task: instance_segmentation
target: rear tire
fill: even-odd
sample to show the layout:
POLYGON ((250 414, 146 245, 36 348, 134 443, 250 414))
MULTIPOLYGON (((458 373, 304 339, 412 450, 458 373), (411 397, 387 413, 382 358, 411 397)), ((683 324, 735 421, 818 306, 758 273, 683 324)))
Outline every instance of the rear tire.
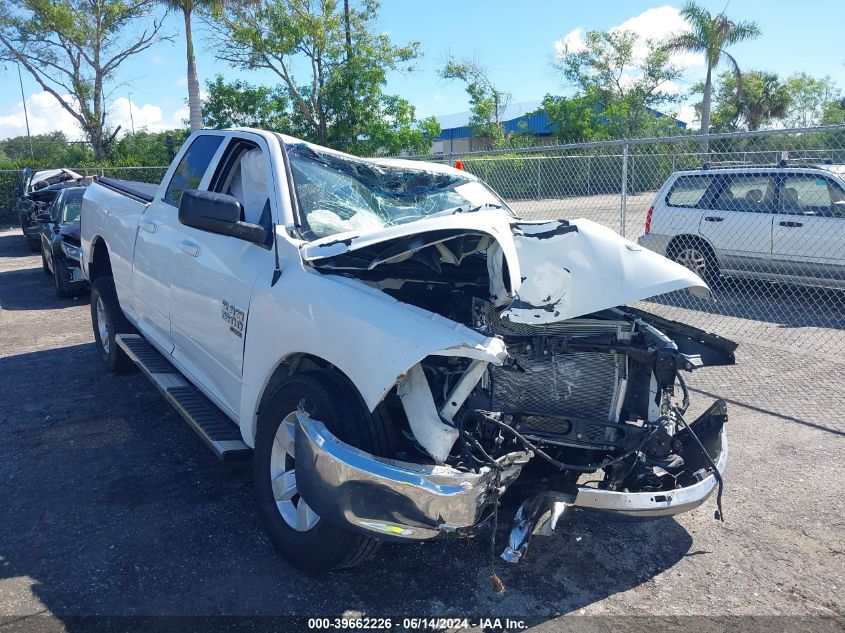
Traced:
POLYGON ((124 372, 134 369, 134 364, 126 354, 117 344, 114 335, 124 333, 134 333, 134 329, 125 316, 120 307, 112 277, 98 277, 91 286, 91 312, 95 343, 99 356, 109 370, 113 372, 124 372))
POLYGON ((390 455, 395 445, 395 437, 389 419, 379 409, 371 415, 355 389, 328 369, 292 375, 277 386, 260 413, 253 460, 256 491, 260 516, 276 551, 298 569, 311 573, 316 573, 358 565, 372 556, 380 546, 380 541, 348 531, 319 518, 305 503, 296 491, 293 438, 295 434, 295 414, 301 403, 309 414, 318 418, 342 441, 375 455, 390 455))
POLYGON ((716 283, 720 277, 719 266, 712 248, 705 242, 699 238, 688 236, 680 236, 671 243, 668 249, 668 257, 696 274, 710 285, 716 283))

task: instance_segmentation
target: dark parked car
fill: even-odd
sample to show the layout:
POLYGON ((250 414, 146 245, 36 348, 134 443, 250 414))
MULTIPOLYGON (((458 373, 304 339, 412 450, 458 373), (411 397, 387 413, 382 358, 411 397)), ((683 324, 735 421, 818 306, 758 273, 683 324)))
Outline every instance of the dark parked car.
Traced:
POLYGON ((40 213, 36 217, 39 224, 42 255, 42 263, 45 273, 53 275, 56 293, 60 297, 71 296, 87 288, 88 284, 80 267, 80 211, 85 187, 72 187, 61 190, 47 211, 40 213))
POLYGON ((83 176, 71 170, 63 168, 35 171, 30 168, 24 168, 21 173, 20 180, 15 188, 16 202, 21 228, 26 239, 32 251, 38 251, 40 247, 40 224, 35 220, 35 216, 46 211, 47 207, 53 202, 58 192, 69 186, 76 186, 83 183, 83 176))

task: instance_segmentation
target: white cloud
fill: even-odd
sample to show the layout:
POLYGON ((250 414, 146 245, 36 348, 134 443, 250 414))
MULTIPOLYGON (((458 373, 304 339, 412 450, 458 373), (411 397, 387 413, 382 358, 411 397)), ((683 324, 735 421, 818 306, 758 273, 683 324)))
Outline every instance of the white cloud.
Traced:
MULTIPOLYGON (((644 58, 647 50, 646 42, 650 39, 655 41, 664 39, 671 35, 677 34, 688 31, 689 27, 681 16, 678 8, 668 5, 651 8, 609 29, 611 32, 630 31, 640 36, 640 40, 635 50, 635 54, 638 59, 644 58)), ((569 32, 564 38, 554 43, 556 55, 561 57, 566 51, 577 52, 584 49, 584 30, 580 26, 569 32)), ((683 68, 704 65, 704 55, 692 53, 677 53, 672 55, 672 61, 683 68)))
MULTIPOLYGON (((33 135, 57 131, 63 131, 70 140, 81 140, 83 136, 81 129, 74 117, 62 107, 50 93, 42 91, 29 96, 26 101, 30 130, 33 135)), ((136 131, 146 127, 150 132, 184 127, 183 121, 188 118, 188 107, 181 107, 167 115, 160 106, 153 104, 139 104, 132 101, 132 115, 136 131)), ((26 135, 26 123, 22 101, 0 114, 0 139, 26 135)), ((130 100, 121 96, 108 107, 108 124, 112 126, 121 125, 121 134, 131 131, 132 125, 129 109, 130 100)), ((65 94, 63 98, 72 103, 71 98, 65 94)))
POLYGON ((571 31, 563 38, 554 43, 555 52, 557 57, 562 57, 568 53, 577 53, 585 50, 584 31, 580 26, 571 31))
POLYGON ((680 108, 676 116, 676 118, 690 125, 697 122, 697 114, 693 105, 686 104, 680 107, 680 108))
MULTIPOLYGON (((62 131, 70 138, 74 140, 81 138, 81 132, 78 124, 71 114, 66 111, 50 93, 43 91, 30 95, 26 100, 26 110, 28 115, 31 134, 41 134, 58 130, 62 131)), ((26 134, 26 120, 24 111, 23 102, 18 102, 10 109, 0 114, 0 138, 7 138, 26 134)), ((70 96, 64 96, 65 100, 70 100, 70 96)))
POLYGON ((136 131, 145 128, 152 132, 182 127, 182 120, 188 117, 187 108, 180 108, 166 117, 161 107, 153 104, 139 104, 133 101, 131 103, 131 118, 130 114, 130 100, 122 96, 113 102, 109 109, 109 124, 113 126, 121 125, 123 133, 131 131, 133 123, 136 131))

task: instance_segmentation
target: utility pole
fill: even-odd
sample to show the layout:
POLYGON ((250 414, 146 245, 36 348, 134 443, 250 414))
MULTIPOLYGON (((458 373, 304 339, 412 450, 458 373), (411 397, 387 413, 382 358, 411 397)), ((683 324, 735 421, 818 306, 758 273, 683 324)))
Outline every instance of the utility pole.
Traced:
POLYGON ((22 82, 22 78, 20 68, 20 63, 16 66, 18 67, 19 81, 25 118, 26 127, 28 140, 29 142, 31 158, 34 160, 34 155, 31 135, 26 104, 26 100, 23 88, 22 82))
POLYGON ((131 94, 130 92, 128 96, 129 106, 129 110, 131 126, 133 137, 135 133, 134 122, 133 112, 132 107, 131 94))

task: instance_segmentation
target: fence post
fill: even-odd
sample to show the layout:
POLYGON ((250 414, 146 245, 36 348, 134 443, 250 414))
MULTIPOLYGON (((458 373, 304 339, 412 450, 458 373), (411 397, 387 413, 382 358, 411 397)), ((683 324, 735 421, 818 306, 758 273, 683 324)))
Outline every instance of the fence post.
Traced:
POLYGON ((620 233, 624 238, 625 234, 625 230, 627 207, 627 184, 628 162, 628 153, 629 147, 628 143, 623 143, 622 150, 622 177, 619 224, 620 228, 620 233))
POLYGON ((539 200, 541 199, 541 175, 540 168, 542 159, 539 156, 537 159, 538 170, 537 168, 537 195, 536 199, 539 200))
POLYGON ((590 185, 591 183, 591 175, 592 153, 588 157, 587 167, 586 190, 586 195, 589 196, 591 189, 590 185))

